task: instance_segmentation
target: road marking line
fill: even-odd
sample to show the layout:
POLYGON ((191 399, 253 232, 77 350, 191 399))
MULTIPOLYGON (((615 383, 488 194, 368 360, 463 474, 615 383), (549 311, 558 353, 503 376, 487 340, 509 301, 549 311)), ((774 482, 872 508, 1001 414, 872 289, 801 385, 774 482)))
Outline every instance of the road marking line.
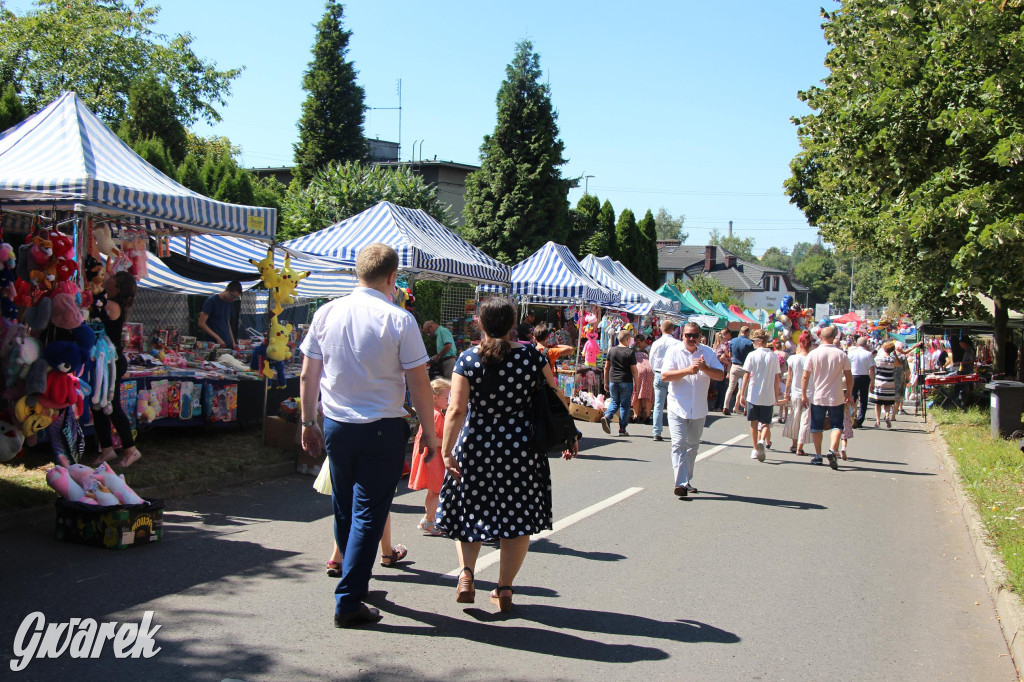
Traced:
POLYGON ((697 456, 696 461, 700 461, 712 456, 724 450, 729 446, 741 441, 749 436, 749 434, 742 434, 724 442, 724 443, 702 453, 697 456))
MULTIPOLYGON (((543 531, 532 536, 531 542, 544 539, 556 532, 572 525, 617 503, 622 501, 643 490, 641 487, 631 487, 615 495, 553 523, 553 529, 543 531)), ((476 567, 476 573, 498 562, 501 550, 495 550, 477 559, 476 567)), ((457 578, 462 571, 461 566, 445 575, 457 578)))

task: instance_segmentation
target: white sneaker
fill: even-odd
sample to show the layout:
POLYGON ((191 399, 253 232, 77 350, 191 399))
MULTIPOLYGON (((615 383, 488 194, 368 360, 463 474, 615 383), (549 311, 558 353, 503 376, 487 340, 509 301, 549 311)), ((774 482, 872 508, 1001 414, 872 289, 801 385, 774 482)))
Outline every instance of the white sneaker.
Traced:
POLYGON ((755 453, 754 453, 757 460, 763 462, 765 458, 766 447, 764 441, 758 441, 756 445, 755 453))
POLYGON ((755 459, 755 460, 759 459, 759 454, 758 452, 755 448, 751 453, 751 459, 755 459))

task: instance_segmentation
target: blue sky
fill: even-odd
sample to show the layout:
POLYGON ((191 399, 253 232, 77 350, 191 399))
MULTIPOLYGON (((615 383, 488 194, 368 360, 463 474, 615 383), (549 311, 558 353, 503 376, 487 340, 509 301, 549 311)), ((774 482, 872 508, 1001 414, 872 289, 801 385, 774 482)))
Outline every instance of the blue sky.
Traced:
MULTIPOLYGON (((647 208, 685 215, 690 244, 704 244, 711 227, 724 231, 731 218, 736 235, 755 238, 758 256, 769 246, 790 247, 798 241, 814 241, 816 232, 781 191, 790 160, 799 148, 790 116, 807 112, 795 93, 819 81, 826 73, 823 62, 827 49, 820 27, 820 0, 611 3, 525 0, 517 3, 358 0, 345 4, 345 25, 352 33, 349 56, 356 64, 369 107, 397 107, 396 81, 402 79, 402 159, 411 158, 413 140, 422 140, 422 158, 477 164, 481 139, 494 128, 496 94, 517 41, 531 39, 550 84, 568 162, 562 169, 566 176, 590 175, 590 193, 611 201, 617 212, 630 207, 640 219, 647 208)), ((301 77, 310 57, 315 24, 323 14, 323 1, 164 0, 157 29, 165 33, 192 33, 196 52, 223 68, 244 66, 218 125, 197 127, 198 133, 224 135, 243 148, 243 162, 251 167, 289 164, 302 100, 301 77)), ((398 140, 397 111, 369 111, 365 131, 371 137, 398 140)), ((8 8, 22 14, 31 3, 7 0, 8 8)), ((583 189, 569 194, 574 206, 583 189)))

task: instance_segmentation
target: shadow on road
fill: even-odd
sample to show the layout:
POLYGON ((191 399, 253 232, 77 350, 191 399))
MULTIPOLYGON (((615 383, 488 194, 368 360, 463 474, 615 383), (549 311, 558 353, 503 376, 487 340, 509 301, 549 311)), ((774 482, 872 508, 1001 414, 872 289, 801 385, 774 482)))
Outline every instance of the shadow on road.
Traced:
POLYGON ((679 499, 683 501, 730 501, 801 510, 824 510, 828 507, 815 503, 769 498, 745 496, 704 490, 702 489, 700 493, 679 499))
MULTIPOLYGON (((640 636, 687 643, 705 642, 722 643, 738 643, 741 639, 733 633, 696 621, 684 620, 665 622, 628 614, 584 610, 533 604, 515 606, 512 614, 501 614, 474 607, 467 608, 464 612, 474 620, 468 620, 407 608, 384 599, 380 601, 373 601, 386 613, 420 622, 422 626, 392 626, 386 620, 375 629, 393 634, 466 639, 508 649, 526 651, 558 657, 614 663, 627 663, 668 659, 670 654, 660 648, 628 644, 613 644, 585 638, 563 631, 570 630, 624 636, 640 636), (530 627, 512 623, 534 622, 545 627, 530 627)), ((487 601, 487 593, 478 589, 478 600, 487 601)))
POLYGON ((619 561, 628 558, 624 555, 615 553, 594 551, 584 551, 562 545, 552 541, 548 538, 544 538, 531 543, 529 551, 533 553, 554 554, 552 555, 568 556, 597 561, 619 561))
POLYGON ((599 461, 619 461, 642 462, 647 462, 650 460, 636 458, 624 457, 610 457, 606 456, 589 454, 582 451, 578 454, 578 459, 582 460, 599 461))

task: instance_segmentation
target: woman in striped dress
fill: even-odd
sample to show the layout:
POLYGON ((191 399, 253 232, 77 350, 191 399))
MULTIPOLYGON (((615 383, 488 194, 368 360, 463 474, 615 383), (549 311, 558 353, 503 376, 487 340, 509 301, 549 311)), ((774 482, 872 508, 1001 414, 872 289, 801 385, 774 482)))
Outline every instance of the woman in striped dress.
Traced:
POLYGON ((895 376, 896 359, 894 355, 895 343, 887 340, 875 356, 875 377, 871 393, 871 400, 874 404, 876 417, 875 428, 879 427, 884 413, 885 420, 887 428, 891 428, 891 423, 889 411, 895 401, 896 394, 895 383, 895 376))

